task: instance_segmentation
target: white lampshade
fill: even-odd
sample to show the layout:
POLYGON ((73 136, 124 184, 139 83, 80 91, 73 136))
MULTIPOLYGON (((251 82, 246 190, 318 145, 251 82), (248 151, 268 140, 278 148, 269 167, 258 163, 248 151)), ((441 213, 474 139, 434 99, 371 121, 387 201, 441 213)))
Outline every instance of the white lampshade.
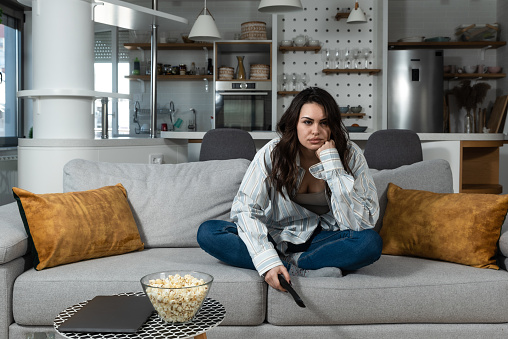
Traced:
POLYGON ((302 4, 300 0, 261 0, 258 9, 259 12, 267 13, 278 14, 289 12, 293 12, 298 11, 303 9, 302 4))
POLYGON ((351 11, 349 16, 347 20, 347 23, 363 23, 367 22, 366 16, 365 15, 363 11, 359 8, 358 1, 356 1, 355 4, 355 8, 351 11))
POLYGON ((217 40, 222 38, 219 32, 215 22, 211 15, 207 15, 206 2, 205 3, 204 14, 199 15, 190 32, 188 38, 193 40, 202 41, 212 41, 217 40))

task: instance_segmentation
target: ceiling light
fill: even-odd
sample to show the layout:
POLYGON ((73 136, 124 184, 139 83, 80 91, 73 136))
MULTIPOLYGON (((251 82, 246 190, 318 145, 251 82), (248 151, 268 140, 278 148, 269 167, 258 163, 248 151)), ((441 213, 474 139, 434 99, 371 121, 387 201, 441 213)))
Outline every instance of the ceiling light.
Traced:
POLYGON ((193 40, 202 41, 210 41, 217 40, 222 38, 219 32, 214 19, 210 12, 206 6, 206 0, 204 2, 204 8, 199 14, 189 34, 188 38, 193 40), (206 14, 209 13, 210 15, 206 14))
POLYGON ((351 11, 349 16, 347 20, 347 23, 363 23, 367 22, 366 16, 359 6, 358 1, 357 0, 355 3, 355 8, 351 11))
POLYGON ((303 9, 302 4, 300 0, 261 0, 258 9, 259 12, 267 13, 278 14, 289 12, 293 12, 298 11, 303 9))

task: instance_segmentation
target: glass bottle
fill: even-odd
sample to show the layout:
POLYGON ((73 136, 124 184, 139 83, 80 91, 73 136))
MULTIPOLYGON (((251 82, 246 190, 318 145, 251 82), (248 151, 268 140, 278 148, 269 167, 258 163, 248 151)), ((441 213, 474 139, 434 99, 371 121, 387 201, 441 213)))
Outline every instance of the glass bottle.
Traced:
POLYGON ((473 120, 472 116, 470 111, 468 110, 465 117, 465 124, 464 133, 474 133, 473 120))
POLYGON ((212 60, 210 57, 208 60, 207 74, 209 75, 213 75, 213 67, 212 60))

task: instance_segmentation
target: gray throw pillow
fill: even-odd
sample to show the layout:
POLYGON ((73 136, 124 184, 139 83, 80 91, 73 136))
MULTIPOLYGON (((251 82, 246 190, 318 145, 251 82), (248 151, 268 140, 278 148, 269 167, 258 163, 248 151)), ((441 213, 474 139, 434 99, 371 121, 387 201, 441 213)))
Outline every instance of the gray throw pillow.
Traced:
POLYGON ((64 192, 88 190, 120 183, 126 188, 128 199, 143 242, 146 248, 155 247, 198 247, 196 239, 197 229, 202 222, 212 219, 229 220, 231 206, 250 161, 243 159, 225 160, 156 165, 96 162, 79 159, 74 159, 64 166, 64 192))
POLYGON ((447 160, 437 159, 423 161, 393 169, 387 170, 381 170, 369 169, 372 175, 377 189, 380 207, 380 215, 375 227, 376 232, 381 230, 384 215, 387 204, 387 189, 390 182, 402 188, 407 189, 423 190, 438 193, 453 193, 453 184, 451 168, 447 160))

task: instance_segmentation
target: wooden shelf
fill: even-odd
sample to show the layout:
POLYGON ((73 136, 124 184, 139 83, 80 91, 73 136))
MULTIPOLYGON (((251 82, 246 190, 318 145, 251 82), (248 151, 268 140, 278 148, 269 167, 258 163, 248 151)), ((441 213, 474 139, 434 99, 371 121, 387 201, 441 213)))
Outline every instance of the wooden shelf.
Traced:
POLYGON ((279 51, 282 51, 280 52, 285 53, 291 51, 305 51, 303 52, 309 51, 313 51, 317 54, 321 49, 321 46, 279 46, 279 51))
POLYGON ((389 42, 388 45, 389 49, 475 49, 490 48, 495 49, 506 45, 506 41, 495 41, 491 42, 487 41, 480 41, 476 42, 389 42))
POLYGON ((218 80, 217 78, 216 82, 269 82, 272 80, 270 79, 240 79, 222 80, 218 80))
POLYGON ((498 79, 506 77, 506 73, 444 73, 444 79, 459 79, 457 78, 464 79, 498 79))
POLYGON ((363 119, 364 116, 366 116, 366 113, 341 113, 341 117, 348 118, 358 118, 363 119))
POLYGON ((278 91, 277 94, 282 96, 291 95, 295 95, 301 92, 299 91, 278 91))
POLYGON ((381 72, 381 69, 323 69, 322 72, 328 75, 329 74, 333 74, 348 73, 346 74, 355 73, 367 73, 370 75, 374 75, 381 72))
POLYGON ((349 17, 350 13, 351 12, 345 12, 347 13, 341 12, 340 12, 336 14, 335 18, 338 22, 339 21, 342 19, 347 19, 349 17))
MULTIPOLYGON (((182 80, 186 81, 193 80, 200 80, 207 79, 211 80, 213 79, 213 75, 157 75, 157 80, 164 81, 171 81, 182 80)), ((124 77, 130 80, 135 80, 150 81, 150 75, 129 75, 124 77)))
MULTIPOLYGON (((213 48, 213 43, 159 43, 157 46, 158 50, 200 50, 204 48, 213 48)), ((124 43, 124 47, 129 50, 151 50, 151 43, 124 43)))
POLYGON ((496 184, 465 184, 463 185, 462 186, 461 193, 466 193, 487 194, 501 194, 502 192, 502 185, 496 184))

